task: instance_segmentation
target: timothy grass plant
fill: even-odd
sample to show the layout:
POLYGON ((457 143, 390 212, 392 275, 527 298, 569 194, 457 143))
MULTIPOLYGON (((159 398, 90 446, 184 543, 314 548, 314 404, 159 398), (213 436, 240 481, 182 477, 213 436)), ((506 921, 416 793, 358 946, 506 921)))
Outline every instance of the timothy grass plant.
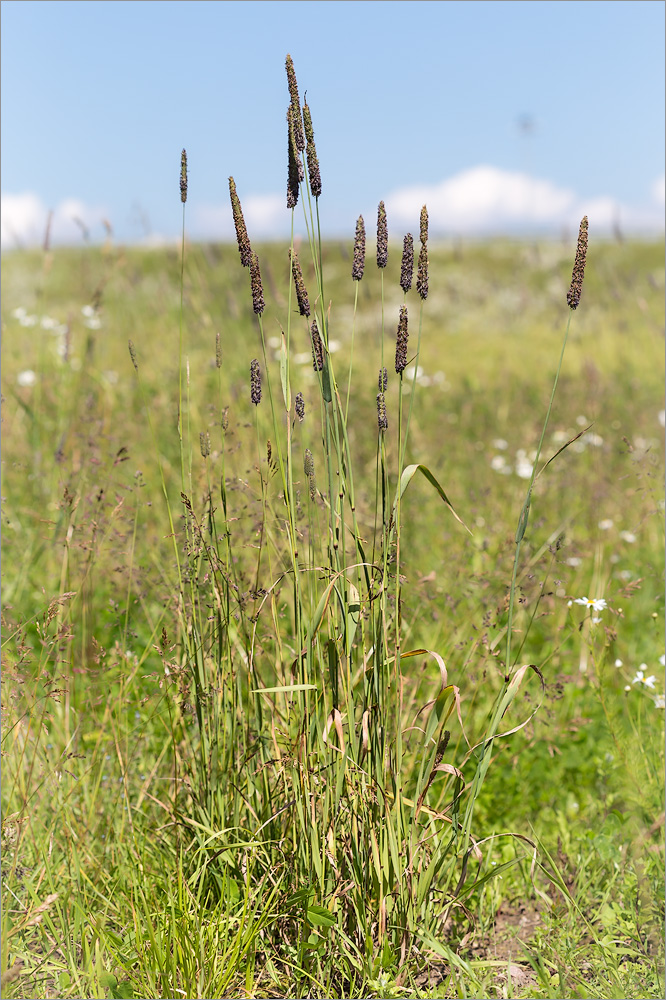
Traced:
MULTIPOLYGON (((269 345, 264 326, 265 301, 259 256, 252 248, 234 178, 229 181, 241 265, 249 271, 248 303, 252 304, 261 359, 245 359, 251 375, 246 397, 255 410, 257 483, 246 483, 255 510, 251 559, 232 511, 224 471, 227 409, 222 400, 215 421, 221 434, 216 475, 202 431, 203 499, 194 496, 183 459, 179 663, 170 678, 177 780, 173 798, 174 819, 185 834, 193 871, 213 893, 247 884, 248 866, 280 888, 285 942, 298 975, 314 982, 324 977, 320 954, 338 950, 341 977, 368 976, 406 964, 439 939, 452 911, 493 872, 480 873, 484 855, 474 833, 474 807, 492 758, 495 741, 529 722, 516 720, 504 734, 498 732, 520 687, 532 676, 543 683, 538 664, 520 665, 512 660, 516 579, 540 455, 555 392, 556 378, 516 536, 514 570, 508 597, 503 686, 481 734, 466 731, 464 699, 438 650, 404 648, 401 559, 404 516, 409 516, 409 485, 418 473, 443 501, 442 513, 466 529, 434 471, 423 463, 408 464, 410 422, 416 389, 423 313, 428 293, 428 209, 421 210, 418 273, 418 343, 410 355, 409 333, 414 261, 413 236, 405 235, 400 273, 403 301, 389 333, 383 273, 388 254, 385 208, 378 209, 377 260, 382 275, 381 328, 377 333, 376 497, 358 497, 353 442, 360 436, 352 406, 353 352, 349 362, 346 391, 340 391, 334 356, 335 303, 328 301, 319 207, 322 187, 310 108, 300 104, 293 62, 286 60, 289 93, 287 206, 293 219, 300 203, 307 235, 308 265, 292 238, 286 261, 286 307, 275 316, 281 332, 269 345), (430 694, 422 703, 405 691, 405 666, 416 656, 432 664, 430 694), (314 383, 295 386, 294 344, 311 341, 314 383), (414 365, 407 410, 404 378, 409 364, 414 365), (394 377, 383 362, 395 354, 394 377)), ((365 225, 359 217, 353 251, 354 317, 366 262, 365 225)), ((578 305, 585 260, 587 219, 581 225, 570 306, 578 305)), ((185 424, 180 374, 179 429, 190 426, 189 400, 185 424)), ((218 334, 216 360, 232 347, 218 334)), ((535 846, 522 838, 528 857, 535 858, 535 846)), ((186 455, 194 455, 194 441, 185 439, 186 455)))

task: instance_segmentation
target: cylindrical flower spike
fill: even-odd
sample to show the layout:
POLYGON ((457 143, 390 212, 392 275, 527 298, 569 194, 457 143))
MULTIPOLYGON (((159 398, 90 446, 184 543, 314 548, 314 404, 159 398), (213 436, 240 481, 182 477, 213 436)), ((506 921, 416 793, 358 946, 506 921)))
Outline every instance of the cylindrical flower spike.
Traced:
POLYGON ((217 369, 221 368, 222 362, 221 339, 220 334, 218 331, 216 334, 216 344, 215 361, 217 369))
POLYGON ((419 253, 417 273, 417 281, 416 285, 418 294, 422 300, 426 300, 428 293, 428 252, 427 243, 423 243, 419 253))
POLYGON ((233 177, 229 177, 229 186, 233 219, 235 228, 241 263, 245 267, 250 267, 252 258, 252 251, 242 211, 240 202, 233 177))
POLYGON ((311 193, 314 198, 318 198, 321 194, 322 188, 320 169, 314 139, 314 135, 310 110, 309 106, 304 101, 303 110, 303 118, 306 138, 307 142, 306 153, 309 180, 311 193))
POLYGON ((290 105, 287 111, 288 139, 288 172, 287 195, 287 208, 295 208, 298 202, 300 180, 301 180, 302 165, 295 141, 293 122, 292 106, 290 105))
POLYGON ((365 261, 366 239, 365 227, 363 217, 359 216, 356 227, 353 255, 352 278, 356 281, 360 281, 363 277, 365 261))
POLYGON ((384 392, 377 393, 378 430, 383 431, 388 430, 388 422, 385 399, 384 392))
POLYGON ((316 318, 312 321, 311 330, 312 351, 313 361, 313 366, 316 371, 322 371, 324 367, 324 349, 317 323, 316 318))
POLYGON ((428 214, 426 205, 424 205, 421 210, 420 217, 420 240, 423 245, 427 244, 428 240, 428 214))
POLYGON ((252 253, 250 266, 251 288, 254 314, 259 315, 263 313, 265 306, 263 294, 263 290, 258 257, 256 253, 252 253))
POLYGON ((305 406, 303 394, 301 392, 297 392, 295 399, 295 412, 299 419, 299 421, 303 421, 305 414, 305 406))
POLYGON ((588 244, 588 217, 584 216, 580 224, 577 247, 570 288, 567 294, 567 302, 571 309, 576 309, 580 301, 585 268, 588 244))
POLYGON ((401 266, 400 286, 405 294, 409 291, 412 285, 414 260, 413 238, 411 234, 407 234, 404 238, 403 245, 403 252, 401 266))
POLYGON ((386 367, 382 367, 379 372, 378 384, 379 392, 382 393, 386 392, 387 387, 388 383, 388 373, 386 367))
POLYGON ((181 201, 184 205, 187 199, 188 182, 187 165, 187 154, 185 149, 183 149, 181 155, 180 189, 181 201))
POLYGON ((388 257, 388 240, 387 217, 384 202, 380 201, 378 209, 377 230, 377 265, 379 269, 387 267, 388 257))
POLYGON ((128 342, 129 353, 132 363, 136 371, 138 372, 138 365, 136 351, 135 346, 131 338, 128 342))
POLYGON ((408 319, 407 306, 400 306, 400 316, 397 334, 395 364, 396 373, 399 374, 404 371, 407 363, 408 331, 408 319))
POLYGON ((286 67, 287 79, 291 102, 291 106, 295 109, 294 122, 296 149, 301 153, 305 148, 305 138, 303 132, 303 126, 301 118, 300 103, 298 88, 293 61, 290 55, 286 56, 286 67))
POLYGON ((250 372, 250 393, 251 401, 256 407, 261 400, 262 391, 261 378, 261 372, 258 359, 254 359, 251 361, 250 372))
POLYGON ((310 310, 309 301, 306 288, 304 282, 301 266, 296 251, 289 250, 292 267, 292 271, 296 292, 300 315, 310 317, 310 310))

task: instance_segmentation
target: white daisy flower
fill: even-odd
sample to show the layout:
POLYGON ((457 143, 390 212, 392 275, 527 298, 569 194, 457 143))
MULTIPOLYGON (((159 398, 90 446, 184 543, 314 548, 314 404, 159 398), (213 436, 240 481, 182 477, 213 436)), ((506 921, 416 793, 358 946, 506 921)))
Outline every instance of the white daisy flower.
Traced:
POLYGON ((605 599, 591 599, 587 597, 583 597, 575 600, 574 603, 587 607, 596 612, 600 612, 607 608, 607 603, 605 599))

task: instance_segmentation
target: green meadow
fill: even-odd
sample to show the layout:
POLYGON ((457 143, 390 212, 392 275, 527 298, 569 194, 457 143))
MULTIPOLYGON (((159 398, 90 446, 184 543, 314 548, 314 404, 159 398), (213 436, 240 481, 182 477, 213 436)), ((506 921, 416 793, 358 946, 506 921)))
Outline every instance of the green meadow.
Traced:
POLYGON ((376 221, 366 219, 367 238, 331 241, 320 233, 310 157, 299 191, 310 237, 287 244, 252 245, 251 267, 243 268, 236 245, 189 244, 184 201, 182 246, 151 249, 88 246, 7 253, 3 258, 2 996, 9 998, 490 997, 663 997, 664 985, 664 413, 663 408, 664 244, 596 238, 592 222, 580 305, 567 307, 577 234, 552 242, 438 242, 414 219, 415 273, 388 218, 388 261, 378 267, 376 221))

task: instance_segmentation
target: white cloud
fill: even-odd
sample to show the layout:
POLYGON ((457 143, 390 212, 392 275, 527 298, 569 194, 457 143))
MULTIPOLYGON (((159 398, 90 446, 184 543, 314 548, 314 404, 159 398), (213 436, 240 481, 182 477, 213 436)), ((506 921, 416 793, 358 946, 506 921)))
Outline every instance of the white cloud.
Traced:
POLYGON ((658 205, 663 209, 666 202, 666 177, 662 174, 663 175, 655 180, 652 186, 652 195, 655 202, 658 205))
MULTIPOLYGON (((1 228, 0 239, 3 249, 39 244, 44 241, 49 218, 49 209, 33 191, 20 194, 3 193, 1 197, 1 228)), ((96 240, 100 235, 103 220, 106 215, 105 208, 87 205, 78 198, 66 198, 53 209, 50 228, 50 240, 54 243, 74 243, 82 240, 84 231, 90 234, 91 239, 96 240)))
MULTIPOLYGON (((484 165, 465 170, 436 184, 401 188, 395 191, 385 200, 390 220, 407 227, 415 227, 422 204, 427 204, 431 227, 433 231, 480 233, 497 231, 536 230, 577 227, 583 215, 588 214, 590 226, 602 231, 619 224, 625 228, 652 229, 663 228, 663 213, 655 211, 655 206, 627 206, 608 196, 598 196, 586 201, 570 189, 559 187, 549 181, 484 165)), ((654 200, 663 204, 664 182, 662 177, 653 187, 654 200)))

